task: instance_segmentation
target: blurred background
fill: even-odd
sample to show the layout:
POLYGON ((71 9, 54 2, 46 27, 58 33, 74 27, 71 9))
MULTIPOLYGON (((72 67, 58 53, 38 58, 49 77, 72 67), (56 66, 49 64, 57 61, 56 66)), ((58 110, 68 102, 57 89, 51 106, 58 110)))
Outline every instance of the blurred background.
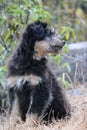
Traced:
MULTIPOLYGON (((58 71, 58 67, 60 68, 59 64, 63 63, 62 64, 62 66, 64 70, 62 75, 61 76, 61 72, 55 75, 60 76, 60 80, 62 80, 66 88, 70 88, 71 85, 79 82, 84 79, 79 78, 78 82, 76 80, 77 73, 79 70, 77 66, 78 66, 76 59, 77 58, 78 60, 78 56, 76 58, 77 52, 75 56, 73 53, 71 55, 69 48, 73 49, 70 46, 68 48, 67 45, 73 44, 71 43, 79 44, 79 42, 82 42, 82 44, 85 44, 84 41, 87 41, 87 0, 0 0, 0 112, 2 112, 5 110, 3 109, 7 107, 7 97, 6 82, 7 64, 8 60, 19 41, 21 36, 21 31, 22 33, 28 23, 32 22, 39 19, 39 20, 43 21, 48 22, 50 26, 52 26, 56 29, 57 29, 61 37, 66 43, 65 52, 64 50, 63 56, 65 53, 70 56, 72 62, 72 55, 73 55, 75 59, 74 66, 75 66, 72 71, 71 68, 71 64, 67 62, 63 61, 64 57, 64 55, 61 59, 61 55, 59 55, 55 57, 50 57, 50 61, 52 59, 56 61, 57 65, 53 65, 53 63, 51 63, 53 68, 58 71), (72 75, 71 76, 73 70, 76 72, 72 75), (74 79, 71 78, 74 77, 74 79), (66 79, 65 77, 66 74, 66 79)), ((83 63, 82 59, 80 58, 79 62, 83 63)), ((81 50, 79 50, 79 54, 77 55, 80 55, 81 50)), ((82 55, 85 55, 83 51, 82 55)), ((78 52, 78 49, 75 51, 78 52)), ((87 58, 84 60, 87 61, 87 58)), ((86 64, 87 65, 85 61, 84 64, 86 64)), ((83 57, 87 57, 87 54, 86 56, 83 57)), ((83 49, 85 48, 84 46, 83 49)))

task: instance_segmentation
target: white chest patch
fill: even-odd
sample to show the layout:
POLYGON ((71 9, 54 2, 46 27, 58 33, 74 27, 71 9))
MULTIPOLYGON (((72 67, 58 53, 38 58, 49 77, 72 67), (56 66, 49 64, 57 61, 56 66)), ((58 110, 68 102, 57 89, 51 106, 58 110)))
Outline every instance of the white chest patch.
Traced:
POLYGON ((31 74, 30 75, 16 76, 12 76, 7 79, 7 85, 11 88, 12 88, 16 86, 18 86, 18 87, 26 82, 30 83, 29 84, 29 85, 34 86, 39 84, 39 82, 40 84, 42 80, 41 77, 31 74))

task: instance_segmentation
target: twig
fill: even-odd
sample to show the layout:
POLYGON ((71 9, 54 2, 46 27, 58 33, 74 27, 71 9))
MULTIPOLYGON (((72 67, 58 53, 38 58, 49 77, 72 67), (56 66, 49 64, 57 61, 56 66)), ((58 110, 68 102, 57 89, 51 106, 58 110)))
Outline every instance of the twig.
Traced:
POLYGON ((74 60, 82 62, 82 60, 77 58, 75 58, 71 56, 65 54, 61 54, 61 56, 65 57, 66 55, 66 57, 71 59, 74 60))
POLYGON ((67 77, 69 81, 72 85, 73 88, 73 83, 69 75, 67 74, 69 73, 63 73, 63 80, 65 80, 65 75, 67 77))
POLYGON ((5 49, 6 50, 9 52, 8 48, 5 43, 3 38, 0 34, 1 41, 0 39, 0 42, 5 49))
POLYGON ((75 108, 77 108, 83 105, 87 104, 87 101, 85 101, 77 105, 72 106, 73 110, 75 108))
POLYGON ((26 14, 27 14, 25 23, 27 24, 29 19, 29 12, 30 11, 26 10, 26 14))
POLYGON ((74 7, 74 10, 72 18, 73 18, 72 23, 72 27, 74 28, 76 16, 76 12, 79 0, 76 0, 74 7))
POLYGON ((0 93, 4 93, 7 94, 9 93, 5 90, 1 90, 0 88, 0 93))

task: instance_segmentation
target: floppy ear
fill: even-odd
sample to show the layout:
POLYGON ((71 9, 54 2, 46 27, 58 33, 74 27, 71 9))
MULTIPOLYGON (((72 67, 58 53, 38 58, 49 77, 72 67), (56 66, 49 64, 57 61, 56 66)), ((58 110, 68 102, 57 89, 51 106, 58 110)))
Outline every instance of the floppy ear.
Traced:
POLYGON ((30 25, 28 25, 23 34, 23 39, 28 40, 29 40, 30 36, 32 36, 32 29, 30 25))
POLYGON ((35 22, 35 24, 42 25, 44 29, 47 27, 47 23, 42 22, 39 20, 35 22))
POLYGON ((43 28, 46 29, 47 27, 47 23, 42 23, 43 28))
POLYGON ((33 36, 34 36, 38 39, 40 39, 44 37, 45 31, 42 25, 38 24, 40 25, 36 25, 32 27, 33 36))

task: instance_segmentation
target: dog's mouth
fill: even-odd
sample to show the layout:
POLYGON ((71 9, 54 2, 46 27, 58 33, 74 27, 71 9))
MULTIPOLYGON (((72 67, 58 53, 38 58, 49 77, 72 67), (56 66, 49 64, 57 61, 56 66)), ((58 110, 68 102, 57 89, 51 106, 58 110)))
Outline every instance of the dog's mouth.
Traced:
POLYGON ((53 46, 50 46, 49 50, 48 48, 48 53, 52 53, 50 54, 55 55, 60 54, 58 53, 62 50, 63 46, 57 45, 53 46))
POLYGON ((58 35, 53 35, 52 37, 48 37, 44 39, 49 43, 48 53, 51 53, 56 55, 57 54, 58 54, 65 44, 65 42, 61 40, 60 40, 58 35))

